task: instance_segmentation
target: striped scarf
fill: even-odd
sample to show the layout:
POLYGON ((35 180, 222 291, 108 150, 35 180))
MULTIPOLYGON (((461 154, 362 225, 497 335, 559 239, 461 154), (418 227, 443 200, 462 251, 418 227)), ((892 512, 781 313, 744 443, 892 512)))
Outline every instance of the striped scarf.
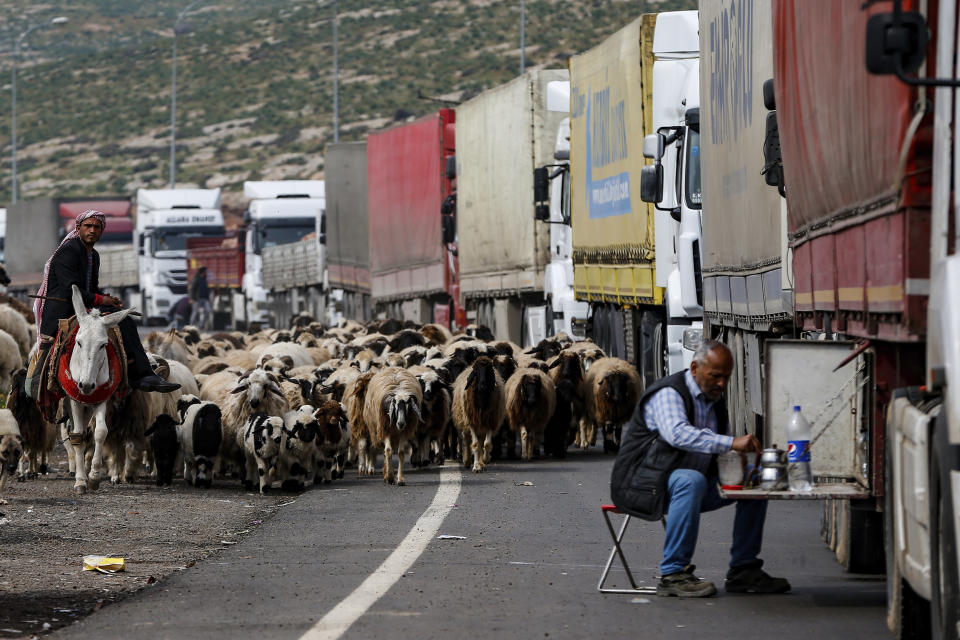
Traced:
POLYGON ((50 267, 53 259, 57 254, 67 243, 75 238, 79 237, 79 229, 82 222, 90 218, 94 218, 100 221, 101 227, 105 229, 106 214, 102 212, 90 209, 83 212, 76 217, 74 229, 66 235, 46 263, 44 268, 42 282, 40 287, 37 292, 37 297, 34 302, 34 311, 37 330, 37 342, 38 348, 40 343, 40 328, 42 325, 42 316, 45 304, 45 297, 47 293, 50 267))

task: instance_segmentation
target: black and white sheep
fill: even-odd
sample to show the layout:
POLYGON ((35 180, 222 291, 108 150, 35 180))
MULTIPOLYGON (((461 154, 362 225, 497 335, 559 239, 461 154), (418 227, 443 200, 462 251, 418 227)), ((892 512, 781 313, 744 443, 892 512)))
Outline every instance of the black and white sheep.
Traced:
POLYGON ((236 432, 237 442, 241 447, 245 460, 244 486, 248 489, 252 489, 254 485, 254 478, 258 478, 260 494, 269 490, 276 473, 280 457, 284 423, 281 416, 269 416, 263 413, 255 413, 248 418, 242 429, 236 432))
POLYGON ((178 406, 181 411, 181 423, 178 431, 180 444, 183 452, 184 472, 184 481, 196 487, 211 487, 214 475, 214 471, 217 466, 223 438, 222 415, 220 408, 214 403, 200 400, 194 396, 184 396, 178 406))
POLYGON ((296 410, 285 413, 283 417, 283 432, 278 476, 281 481, 281 487, 285 490, 300 491, 304 490, 308 481, 312 482, 316 452, 316 439, 319 426, 312 406, 306 405, 296 410))

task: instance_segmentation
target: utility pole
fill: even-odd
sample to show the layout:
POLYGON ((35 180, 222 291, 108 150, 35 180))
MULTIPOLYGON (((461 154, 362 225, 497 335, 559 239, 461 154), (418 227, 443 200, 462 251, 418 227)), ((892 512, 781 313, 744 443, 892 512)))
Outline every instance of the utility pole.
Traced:
POLYGON ((182 19, 192 8, 204 0, 195 0, 179 13, 175 22, 173 30, 172 65, 171 117, 170 165, 170 176, 169 185, 171 189, 175 188, 176 158, 176 120, 177 88, 177 37, 182 19))
POLYGON ((338 75, 338 0, 334 0, 333 35, 333 139, 334 143, 339 142, 339 132, 338 75))
POLYGON ((525 71, 525 0, 521 0, 521 24, 520 53, 520 74, 523 75, 525 71))

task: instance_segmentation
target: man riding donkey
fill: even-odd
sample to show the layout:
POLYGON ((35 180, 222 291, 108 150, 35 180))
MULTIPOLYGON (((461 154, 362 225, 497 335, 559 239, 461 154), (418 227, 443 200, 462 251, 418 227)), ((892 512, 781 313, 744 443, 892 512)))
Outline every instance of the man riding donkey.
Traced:
MULTIPOLYGON (((74 316, 74 309, 71 302, 72 286, 76 285, 86 307, 108 307, 119 310, 122 300, 105 293, 98 287, 100 258, 94 246, 104 232, 107 215, 97 210, 87 210, 76 217, 74 230, 66 236, 45 265, 42 283, 33 306, 38 327, 38 348, 48 348, 57 334, 60 320, 74 316)), ((170 392, 180 388, 179 384, 169 382, 154 373, 139 338, 136 324, 127 316, 117 324, 120 331, 124 352, 132 362, 128 367, 128 384, 133 389, 144 391, 170 392)))

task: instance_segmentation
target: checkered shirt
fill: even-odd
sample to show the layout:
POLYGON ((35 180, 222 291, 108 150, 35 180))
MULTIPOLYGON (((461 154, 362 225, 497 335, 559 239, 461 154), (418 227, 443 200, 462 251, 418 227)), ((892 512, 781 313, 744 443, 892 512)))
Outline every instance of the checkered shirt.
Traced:
POLYGON ((691 372, 687 370, 684 376, 685 383, 693 398, 694 414, 692 422, 687 415, 683 399, 675 389, 667 387, 656 392, 647 402, 644 408, 644 419, 649 429, 657 431, 663 439, 673 446, 687 452, 680 464, 680 468, 694 469, 707 474, 712 454, 720 454, 730 451, 734 437, 718 434, 715 410, 715 402, 708 400, 696 383, 691 372))

